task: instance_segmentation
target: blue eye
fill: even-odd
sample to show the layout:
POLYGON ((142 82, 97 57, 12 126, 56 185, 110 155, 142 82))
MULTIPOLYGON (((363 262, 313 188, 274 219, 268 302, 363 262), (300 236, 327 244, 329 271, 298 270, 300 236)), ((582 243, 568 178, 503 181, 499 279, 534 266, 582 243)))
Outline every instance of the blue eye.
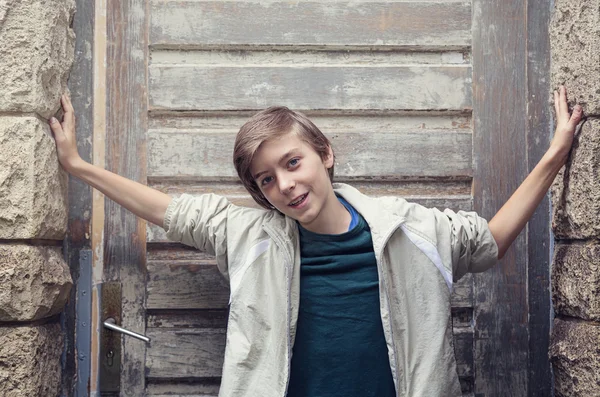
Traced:
POLYGON ((272 177, 268 176, 269 177, 265 177, 261 182, 262 187, 263 186, 267 184, 271 181, 272 177))
POLYGON ((294 158, 292 159, 288 162, 289 166, 293 167, 297 165, 298 164, 300 159, 298 158, 294 158))

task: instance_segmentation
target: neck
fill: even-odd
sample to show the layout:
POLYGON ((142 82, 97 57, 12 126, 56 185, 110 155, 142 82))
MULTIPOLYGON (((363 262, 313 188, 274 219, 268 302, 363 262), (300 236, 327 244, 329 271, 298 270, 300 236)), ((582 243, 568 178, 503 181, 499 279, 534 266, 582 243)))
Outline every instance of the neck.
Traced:
POLYGON ((322 234, 339 234, 344 233, 348 230, 351 220, 351 216, 349 212, 339 200, 332 189, 325 204, 321 210, 320 215, 312 222, 308 224, 300 224, 306 229, 312 232, 322 234))

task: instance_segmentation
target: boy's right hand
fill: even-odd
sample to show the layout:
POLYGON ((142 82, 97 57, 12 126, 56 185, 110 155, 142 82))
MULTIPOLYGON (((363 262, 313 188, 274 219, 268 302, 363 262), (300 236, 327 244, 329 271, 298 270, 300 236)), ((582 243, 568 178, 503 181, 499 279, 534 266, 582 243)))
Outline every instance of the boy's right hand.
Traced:
POLYGON ((60 98, 64 114, 62 123, 53 117, 49 122, 56 144, 59 161, 65 170, 82 181, 95 188, 111 199, 140 217, 158 225, 163 226, 164 217, 167 209, 172 199, 169 195, 140 183, 125 178, 107 170, 84 161, 79 155, 77 148, 75 130, 75 119, 74 110, 70 100, 66 94, 60 98))
POLYGON ((63 121, 59 122, 54 116, 49 121, 49 123, 55 140, 59 162, 67 172, 71 172, 79 163, 83 162, 78 152, 76 141, 75 126, 75 120, 74 109, 68 96, 64 93, 61 98, 61 104, 64 112, 63 121))

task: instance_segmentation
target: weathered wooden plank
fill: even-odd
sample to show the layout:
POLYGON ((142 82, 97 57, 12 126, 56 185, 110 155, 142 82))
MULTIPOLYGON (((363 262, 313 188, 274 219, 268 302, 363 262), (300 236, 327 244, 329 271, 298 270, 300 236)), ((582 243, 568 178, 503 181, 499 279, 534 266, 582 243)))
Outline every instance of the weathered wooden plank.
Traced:
MULTIPOLYGON (((146 179, 146 161, 145 140, 148 123, 147 100, 148 17, 145 0, 126 1, 110 0, 106 2, 106 59, 99 59, 98 63, 106 63, 106 168, 132 180, 144 183, 146 179)), ((145 271, 146 229, 144 224, 130 212, 110 200, 105 200, 104 266, 103 281, 120 281, 122 288, 122 326, 139 333, 145 333, 145 294, 139 292, 145 289, 145 271)), ((130 396, 144 396, 145 386, 145 345, 132 338, 122 338, 120 394, 130 396)))
POLYGON ((148 261, 147 265, 149 275, 147 285, 147 309, 199 309, 226 308, 229 300, 229 288, 228 283, 218 270, 214 260, 208 261, 148 261))
POLYGON ((203 379, 197 382, 192 383, 188 382, 163 382, 155 383, 151 378, 147 385, 147 395, 155 397, 217 397, 218 395, 220 384, 220 379, 203 379))
MULTIPOLYGON (((301 110, 308 118, 324 132, 331 133, 339 133, 373 131, 384 133, 397 133, 403 131, 410 131, 414 132, 434 130, 444 130, 450 132, 460 130, 466 132, 471 132, 472 122, 470 111, 465 112, 451 111, 367 111, 363 110, 355 111, 321 111, 301 110)), ((208 132, 222 132, 237 133, 240 128, 257 111, 230 111, 222 112, 196 111, 184 112, 154 111, 150 113, 149 128, 151 133, 161 133, 181 131, 208 132)))
POLYGON ((226 328, 228 319, 228 310, 224 309, 218 309, 214 310, 161 310, 149 310, 147 320, 147 326, 150 328, 226 328))
MULTIPOLYGON (((394 196, 403 197, 410 201, 414 198, 419 198, 435 200, 451 200, 456 202, 470 198, 471 192, 471 179, 438 178, 427 180, 354 180, 348 181, 351 185, 366 195, 373 197, 394 196)), ((176 197, 184 193, 195 195, 211 192, 225 196, 238 205, 243 205, 250 197, 240 181, 228 182, 222 182, 194 180, 184 180, 169 177, 159 178, 151 177, 149 181, 149 186, 176 197), (155 180, 161 180, 155 184, 155 180)), ((335 182, 344 180, 336 177, 335 182)), ((249 201, 247 206, 251 205, 249 201)))
POLYGON ((226 329, 170 329, 148 328, 145 333, 153 342, 146 352, 146 374, 148 378, 186 378, 221 377, 226 338, 226 329))
POLYGON ((301 64, 315 66, 322 65, 333 66, 350 65, 354 66, 361 65, 376 66, 434 64, 469 64, 470 60, 467 51, 449 51, 448 47, 437 50, 412 48, 391 51, 387 49, 383 50, 379 47, 341 48, 326 46, 322 48, 308 47, 286 47, 250 48, 246 46, 220 46, 219 48, 185 49, 160 49, 152 48, 150 54, 151 65, 178 65, 182 64, 207 65, 231 65, 242 64, 246 66, 265 66, 269 65, 286 66, 297 66, 301 64))
MULTIPOLYGON (((429 207, 435 207, 439 209, 449 208, 455 210, 471 211, 472 207, 472 198, 470 194, 470 181, 435 180, 428 182, 413 181, 383 182, 374 183, 351 181, 351 185, 355 187, 365 194, 374 197, 391 196, 404 197, 408 202, 413 202, 429 207)), ((224 196, 235 205, 255 208, 259 208, 258 204, 255 202, 240 183, 229 183, 203 182, 179 184, 175 181, 169 184, 157 184, 151 186, 174 197, 178 197, 183 193, 198 195, 209 192, 224 196)), ((148 224, 148 242, 167 242, 164 232, 160 226, 148 224)))
MULTIPOLYGON (((200 329, 188 328, 184 329, 162 328, 152 328, 148 327, 147 334, 152 340, 152 345, 147 350, 147 376, 150 380, 169 379, 194 379, 210 377, 219 377, 221 373, 226 337, 225 329, 200 329)), ((454 332, 454 341, 458 375, 462 378, 473 378, 473 336, 471 328, 456 328, 454 332)))
POLYGON ((149 68, 149 101, 151 109, 192 110, 220 110, 259 109, 274 105, 281 105, 296 109, 371 109, 438 110, 445 109, 458 110, 471 109, 471 68, 467 65, 435 66, 422 65, 416 66, 382 66, 378 67, 358 66, 327 67, 323 66, 268 67, 237 65, 233 66, 207 66, 185 65, 176 66, 154 65, 149 68))
MULTIPOLYGON (((472 210, 472 198, 469 196, 445 197, 434 197, 404 196, 408 201, 417 203, 429 207, 435 207, 441 210, 447 208, 455 210, 464 210, 468 211, 472 210)), ((167 243, 171 242, 166 236, 164 229, 160 226, 148 223, 147 226, 147 241, 150 243, 167 243)), ((226 193, 224 194, 233 204, 255 208, 260 208, 249 195, 231 195, 218 189, 208 190, 208 191, 219 194, 226 193)), ((173 195, 178 197, 178 194, 173 195)))
MULTIPOLYGON (((77 393, 89 392, 91 363, 92 358, 90 341, 91 335, 91 310, 83 302, 89 303, 83 297, 92 297, 90 287, 92 283, 91 277, 86 277, 86 271, 80 272, 81 260, 86 252, 90 252, 91 246, 90 220, 92 212, 92 188, 75 178, 71 178, 68 187, 68 201, 69 205, 68 218, 68 233, 65 246, 65 253, 74 285, 70 292, 68 302, 63 313, 65 337, 64 344, 65 348, 64 359, 61 373, 63 393, 73 391, 77 393), (87 313, 88 318, 82 318, 82 313, 87 313), (83 330, 87 337, 80 335, 83 330)), ((89 72, 93 67, 92 53, 89 49, 93 47, 94 37, 93 23, 94 17, 94 3, 84 0, 77 0, 72 29, 76 32, 75 41, 75 58, 68 82, 71 98, 77 117, 77 144, 78 152, 85 161, 92 162, 92 145, 94 89, 94 74, 89 72)))
MULTIPOLYGON (((147 386, 147 395, 150 395, 154 397, 217 397, 219 389, 219 384, 209 383, 210 381, 201 380, 196 383, 166 382, 153 383, 153 379, 150 379, 147 386)), ((473 377, 464 378, 459 376, 463 390, 463 397, 474 397, 473 393, 469 391, 465 392, 465 390, 472 390, 473 377)))
MULTIPOLYGON (((548 297, 550 286, 550 203, 546 196, 528 223, 527 233, 528 267, 529 339, 529 366, 528 387, 529 397, 542 397, 552 395, 552 374, 548 356, 550 338, 552 301, 548 297)), ((528 0, 527 5, 528 46, 527 71, 528 101, 527 105, 528 121, 527 146, 528 170, 532 170, 549 146, 550 142, 548 127, 552 122, 551 108, 546 101, 539 98, 545 98, 550 90, 550 39, 547 33, 552 4, 539 0, 528 0)))
MULTIPOLYGON (((337 134, 328 134, 336 155, 335 174, 339 177, 393 177, 404 176, 437 177, 442 176, 467 177, 472 174, 472 151, 471 146, 472 134, 463 132, 455 132, 426 131, 422 132, 406 132, 391 134, 372 132, 337 134)), ((174 132, 163 134, 152 133, 148 135, 148 175, 153 177, 160 176, 190 176, 202 178, 236 177, 232 156, 235 133, 216 133, 212 134, 200 133, 174 132)))
MULTIPOLYGON (((95 16, 93 30, 94 38, 92 47, 93 51, 94 70, 93 77, 93 117, 92 152, 91 160, 95 166, 106 169, 106 161, 105 157, 106 147, 105 143, 106 137, 107 87, 106 65, 107 51, 107 29, 106 22, 107 6, 106 2, 97 2, 93 2, 95 16)), ((91 230, 93 270, 92 277, 92 284, 91 331, 91 351, 90 370, 89 389, 91 394, 98 393, 101 362, 95 357, 100 357, 100 332, 102 320, 99 311, 101 304, 99 298, 101 287, 100 283, 105 280, 104 265, 105 196, 96 189, 92 189, 92 199, 91 230)))
POLYGON ((332 2, 326 1, 294 2, 184 1, 179 0, 165 1, 152 0, 151 5, 150 43, 154 46, 169 47, 219 45, 309 45, 368 46, 409 46, 468 47, 471 37, 471 4, 465 1, 439 2, 416 1, 390 2, 379 1, 369 2, 332 2))
MULTIPOLYGON (((491 219, 527 175, 527 131, 528 127, 527 102, 528 92, 521 87, 527 87, 527 41, 522 39, 527 37, 527 6, 518 0, 493 1, 489 0, 473 0, 473 69, 474 165, 475 171, 473 185, 475 210, 486 219, 491 219)), ((479 396, 526 396, 528 392, 528 295, 526 233, 521 233, 500 263, 492 269, 474 276, 475 318, 475 380, 474 395, 479 396)))
MULTIPOLYGON (((173 259, 153 260, 148 260, 147 306, 148 310, 165 309, 226 309, 228 304, 229 296, 228 284, 217 269, 215 260, 207 254, 198 251, 194 253, 186 250, 180 255, 177 250, 170 250, 168 255, 173 259)), ((472 300, 472 281, 471 277, 466 277, 456 285, 452 300, 452 307, 458 308, 473 307, 472 300)))

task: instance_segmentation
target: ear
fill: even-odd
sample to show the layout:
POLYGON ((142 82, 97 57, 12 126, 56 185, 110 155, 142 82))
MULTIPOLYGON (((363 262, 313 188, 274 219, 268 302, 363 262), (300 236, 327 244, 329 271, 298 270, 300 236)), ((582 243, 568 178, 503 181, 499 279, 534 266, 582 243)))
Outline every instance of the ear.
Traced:
POLYGON ((327 153, 323 158, 323 162, 327 170, 333 167, 334 163, 334 156, 333 151, 330 145, 328 145, 327 148, 327 153))

